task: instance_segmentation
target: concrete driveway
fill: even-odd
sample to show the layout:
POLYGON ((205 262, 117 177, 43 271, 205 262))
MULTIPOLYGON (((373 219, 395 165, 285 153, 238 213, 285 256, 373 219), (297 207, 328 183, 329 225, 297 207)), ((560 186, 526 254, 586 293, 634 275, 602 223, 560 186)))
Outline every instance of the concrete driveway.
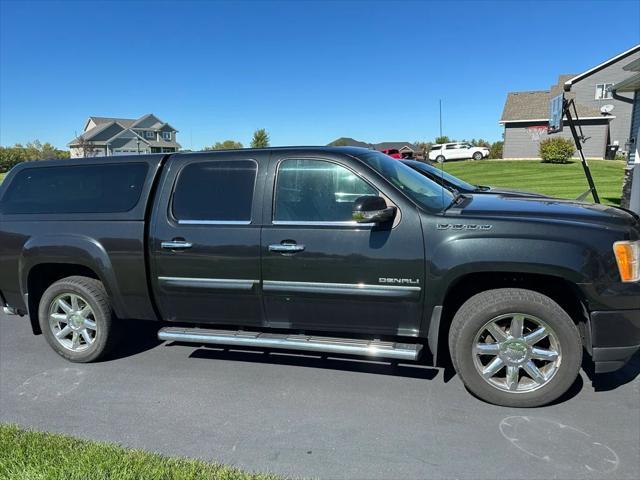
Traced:
POLYGON ((457 377, 419 365, 402 365, 253 350, 235 351, 156 342, 157 325, 133 323, 126 342, 110 361, 85 365, 68 363, 49 349, 42 336, 32 336, 26 318, 0 316, 0 422, 16 424, 180 456, 189 456, 231 464, 250 471, 270 472, 295 477, 346 478, 506 478, 570 478, 640 478, 640 355, 621 372, 598 377, 595 386, 584 372, 566 397, 550 407, 525 410, 501 408, 482 403, 466 392, 457 377))

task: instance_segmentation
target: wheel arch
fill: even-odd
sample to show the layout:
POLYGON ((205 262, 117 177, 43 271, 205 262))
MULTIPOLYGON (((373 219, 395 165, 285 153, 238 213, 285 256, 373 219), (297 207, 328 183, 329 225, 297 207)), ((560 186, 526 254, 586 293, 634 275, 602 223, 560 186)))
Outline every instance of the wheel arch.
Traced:
POLYGON ((43 293, 52 283, 69 276, 78 275, 96 279, 102 282, 110 298, 114 312, 117 316, 121 316, 124 310, 110 260, 106 251, 100 243, 88 237, 77 235, 48 235, 31 239, 24 247, 19 262, 19 273, 21 293, 27 305, 32 328, 35 334, 41 334, 38 319, 38 304, 43 293))
POLYGON ((464 303, 475 294, 490 290, 502 288, 520 288, 535 291, 547 296, 560 305, 567 313, 578 327, 582 338, 583 345, 588 348, 591 344, 586 300, 576 284, 562 276, 557 275, 527 272, 493 271, 486 271, 462 274, 451 282, 443 297, 442 304, 438 312, 439 317, 437 322, 432 321, 429 327, 429 338, 436 338, 434 357, 439 365, 450 361, 450 354, 448 346, 448 338, 453 316, 464 303), (437 328, 437 333, 431 330, 437 328))

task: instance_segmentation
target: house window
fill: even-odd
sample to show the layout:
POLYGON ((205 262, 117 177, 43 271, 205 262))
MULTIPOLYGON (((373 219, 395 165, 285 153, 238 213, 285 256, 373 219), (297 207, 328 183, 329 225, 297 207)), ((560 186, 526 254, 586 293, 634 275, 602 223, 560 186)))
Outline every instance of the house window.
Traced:
POLYGON ((612 91, 613 83, 604 83, 602 84, 596 84, 595 100, 612 99, 612 91))
POLYGON ((171 139, 171 132, 165 132, 167 131, 163 132, 162 133, 162 138, 165 140, 170 141, 171 139))
POLYGON ((155 135, 153 131, 145 131, 145 138, 150 139, 156 138, 155 137, 155 135))

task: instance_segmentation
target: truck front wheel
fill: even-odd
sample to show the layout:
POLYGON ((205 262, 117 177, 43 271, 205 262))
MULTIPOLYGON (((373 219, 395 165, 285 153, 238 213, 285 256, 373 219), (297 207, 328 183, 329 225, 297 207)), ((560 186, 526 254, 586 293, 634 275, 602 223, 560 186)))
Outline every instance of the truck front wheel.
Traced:
POLYGON ((506 288, 482 292, 468 299, 454 316, 449 335, 449 347, 454 367, 468 390, 483 400, 498 405, 514 407, 534 407, 547 404, 555 400, 568 390, 577 377, 582 359, 582 347, 579 332, 569 315, 552 299, 540 293, 524 289, 506 288))
POLYGON ((72 276, 60 280, 52 284, 42 295, 39 305, 39 320, 42 332, 50 346, 61 356, 73 362, 85 363, 97 360, 108 352, 116 340, 112 311, 108 296, 102 283, 96 279, 80 276, 72 276))

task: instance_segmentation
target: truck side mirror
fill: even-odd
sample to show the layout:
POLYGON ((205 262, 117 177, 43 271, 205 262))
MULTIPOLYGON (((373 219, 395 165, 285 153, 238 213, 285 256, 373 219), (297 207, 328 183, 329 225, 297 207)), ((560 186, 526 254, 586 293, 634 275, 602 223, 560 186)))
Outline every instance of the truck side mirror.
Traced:
POLYGON ((379 196, 363 196, 355 199, 353 206, 352 219, 359 223, 382 223, 393 220, 396 212, 396 207, 387 207, 385 200, 379 196))

